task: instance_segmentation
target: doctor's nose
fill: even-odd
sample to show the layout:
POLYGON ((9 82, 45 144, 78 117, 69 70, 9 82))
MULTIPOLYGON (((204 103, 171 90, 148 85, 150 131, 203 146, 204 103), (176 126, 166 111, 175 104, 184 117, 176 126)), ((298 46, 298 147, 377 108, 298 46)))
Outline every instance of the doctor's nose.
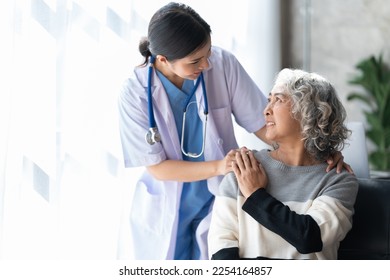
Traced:
POLYGON ((207 58, 203 58, 201 61, 201 63, 199 65, 199 69, 203 70, 208 68, 209 66, 208 60, 207 58))

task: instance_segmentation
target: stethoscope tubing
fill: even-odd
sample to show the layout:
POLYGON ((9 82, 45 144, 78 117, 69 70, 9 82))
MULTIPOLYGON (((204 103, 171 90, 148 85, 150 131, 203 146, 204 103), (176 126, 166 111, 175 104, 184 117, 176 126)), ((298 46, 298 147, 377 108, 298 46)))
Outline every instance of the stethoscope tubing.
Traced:
POLYGON ((155 61, 155 57, 151 55, 150 59, 150 63, 148 71, 148 87, 147 91, 148 97, 148 106, 149 124, 149 128, 156 128, 156 124, 154 116, 153 106, 152 97, 152 88, 151 84, 152 82, 153 66, 155 61))
MULTIPOLYGON (((203 73, 201 72, 196 82, 193 90, 187 98, 183 107, 183 120, 181 148, 182 152, 187 156, 194 158, 200 157, 203 154, 205 145, 205 139, 207 122, 208 112, 208 104, 206 88, 203 73), (186 117, 186 112, 189 104, 195 92, 199 85, 201 83, 203 94, 205 122, 203 132, 203 143, 201 152, 198 154, 186 152, 185 153, 183 145, 184 141, 184 129, 186 117)), ((155 60, 155 56, 151 55, 149 63, 148 76, 148 86, 147 90, 148 100, 148 107, 149 127, 149 131, 146 136, 146 141, 152 145, 156 142, 161 141, 154 116, 152 97, 152 82, 153 68, 155 60), (154 135, 158 135, 157 136, 156 141, 154 135)))

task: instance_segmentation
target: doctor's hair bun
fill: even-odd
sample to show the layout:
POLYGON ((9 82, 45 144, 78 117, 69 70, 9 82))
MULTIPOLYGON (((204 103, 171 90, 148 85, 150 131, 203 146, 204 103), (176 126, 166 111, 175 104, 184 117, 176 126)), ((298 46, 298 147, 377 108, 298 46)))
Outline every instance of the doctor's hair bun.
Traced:
POLYGON ((148 58, 151 54, 150 50, 149 49, 149 42, 147 38, 148 37, 142 37, 139 44, 139 50, 142 56, 146 58, 148 58))

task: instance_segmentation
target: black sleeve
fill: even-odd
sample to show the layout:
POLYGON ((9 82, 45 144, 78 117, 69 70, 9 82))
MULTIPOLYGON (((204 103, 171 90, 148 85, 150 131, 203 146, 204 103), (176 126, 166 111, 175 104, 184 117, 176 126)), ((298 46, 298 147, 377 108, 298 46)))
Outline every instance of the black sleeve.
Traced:
POLYGON ((279 235, 292 245, 302 254, 317 252, 321 251, 323 246, 321 236, 320 228, 314 219, 309 215, 302 215, 290 210, 290 208, 279 201, 266 192, 267 191, 263 188, 253 193, 250 197, 248 197, 242 208, 246 212, 258 222, 271 231, 279 235))
POLYGON ((225 248, 220 250, 214 254, 213 254, 211 259, 214 260, 236 260, 240 259, 239 255, 239 251, 237 247, 234 247, 230 248, 225 248))

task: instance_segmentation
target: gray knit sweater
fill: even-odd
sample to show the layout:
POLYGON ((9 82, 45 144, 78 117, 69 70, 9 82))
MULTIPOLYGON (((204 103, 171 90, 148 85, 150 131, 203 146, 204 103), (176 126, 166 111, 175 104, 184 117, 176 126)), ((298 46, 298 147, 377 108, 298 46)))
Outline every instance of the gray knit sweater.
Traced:
POLYGON ((271 158, 267 149, 255 153, 255 157, 260 161, 264 168, 268 177, 268 184, 265 189, 260 189, 255 192, 246 200, 240 192, 233 172, 227 174, 221 183, 214 203, 212 219, 209 232, 209 255, 214 259, 237 259, 241 258, 258 259, 264 258, 277 259, 337 259, 337 251, 340 243, 352 226, 353 206, 357 195, 358 185, 356 177, 345 170, 337 175, 335 168, 326 174, 327 163, 310 166, 289 166, 271 158))

